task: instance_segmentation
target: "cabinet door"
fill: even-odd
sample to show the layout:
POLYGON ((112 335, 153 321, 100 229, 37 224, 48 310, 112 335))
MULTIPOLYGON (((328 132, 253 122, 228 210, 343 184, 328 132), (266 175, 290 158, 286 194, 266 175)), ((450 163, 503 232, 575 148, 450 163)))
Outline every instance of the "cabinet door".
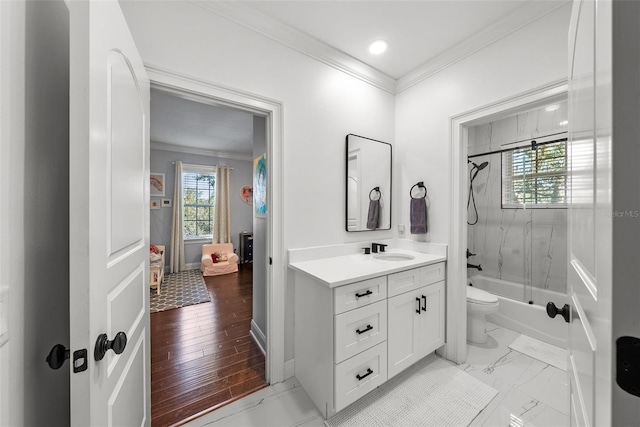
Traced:
POLYGON ((420 349, 416 346, 419 341, 421 317, 427 317, 422 314, 421 288, 414 291, 405 293, 388 299, 388 364, 388 377, 391 378, 421 358, 420 349))
POLYGON ((418 343, 416 344, 420 359, 429 353, 444 345, 444 281, 423 287, 419 290, 421 302, 421 314, 419 317, 420 326, 419 327, 418 343))

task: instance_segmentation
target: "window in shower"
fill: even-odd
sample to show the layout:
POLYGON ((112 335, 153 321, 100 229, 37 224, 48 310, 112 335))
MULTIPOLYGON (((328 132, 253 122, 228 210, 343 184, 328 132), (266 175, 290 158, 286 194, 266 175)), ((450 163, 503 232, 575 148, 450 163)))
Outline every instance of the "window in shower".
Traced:
POLYGON ((520 208, 524 206, 528 208, 565 208, 567 204, 567 167, 566 140, 552 142, 510 150, 502 153, 502 208, 520 208))

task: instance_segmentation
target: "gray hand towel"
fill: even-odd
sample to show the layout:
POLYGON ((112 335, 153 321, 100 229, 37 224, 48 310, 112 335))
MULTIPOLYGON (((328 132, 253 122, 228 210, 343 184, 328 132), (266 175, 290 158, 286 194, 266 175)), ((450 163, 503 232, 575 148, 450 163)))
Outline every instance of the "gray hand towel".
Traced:
POLYGON ((379 216, 379 210, 380 204, 379 200, 370 200, 366 228, 371 230, 378 228, 379 216))
POLYGON ((425 198, 412 198, 410 206, 410 224, 411 222, 410 230, 411 234, 423 234, 427 233, 427 211, 426 202, 425 198))

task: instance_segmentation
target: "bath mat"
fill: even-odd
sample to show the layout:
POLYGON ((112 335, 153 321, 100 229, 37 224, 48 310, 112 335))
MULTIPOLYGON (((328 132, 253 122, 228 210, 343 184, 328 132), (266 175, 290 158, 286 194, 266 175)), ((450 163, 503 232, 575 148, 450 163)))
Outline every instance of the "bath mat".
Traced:
POLYGON ((552 366, 565 371, 567 370, 567 350, 522 334, 508 347, 514 350, 552 366))
POLYGON ((485 384, 434 354, 426 358, 340 412, 325 422, 328 427, 421 426, 468 426, 473 420, 497 394, 496 390, 485 384))
POLYGON ((188 306, 210 301, 210 297, 200 269, 195 269, 171 274, 166 274, 160 288, 161 294, 157 295, 155 290, 151 290, 150 303, 150 313, 158 312, 176 308, 188 306))

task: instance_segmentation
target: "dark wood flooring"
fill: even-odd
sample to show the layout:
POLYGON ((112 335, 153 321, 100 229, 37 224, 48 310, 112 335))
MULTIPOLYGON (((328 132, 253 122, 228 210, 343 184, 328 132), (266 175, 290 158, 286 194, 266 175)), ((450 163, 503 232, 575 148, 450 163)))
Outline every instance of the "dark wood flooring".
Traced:
POLYGON ((249 335, 252 312, 252 276, 251 265, 241 267, 238 273, 204 278, 211 297, 211 302, 151 314, 151 414, 153 426, 165 426, 178 424, 196 415, 222 406, 266 386, 265 375, 265 356, 249 335))

